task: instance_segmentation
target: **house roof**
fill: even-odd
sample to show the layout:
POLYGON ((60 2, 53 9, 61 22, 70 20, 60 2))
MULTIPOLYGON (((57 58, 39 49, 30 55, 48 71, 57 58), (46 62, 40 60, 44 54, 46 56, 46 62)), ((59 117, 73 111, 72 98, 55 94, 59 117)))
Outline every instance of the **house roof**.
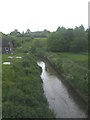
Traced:
POLYGON ((11 43, 11 41, 7 38, 3 38, 2 41, 2 47, 9 47, 11 43))

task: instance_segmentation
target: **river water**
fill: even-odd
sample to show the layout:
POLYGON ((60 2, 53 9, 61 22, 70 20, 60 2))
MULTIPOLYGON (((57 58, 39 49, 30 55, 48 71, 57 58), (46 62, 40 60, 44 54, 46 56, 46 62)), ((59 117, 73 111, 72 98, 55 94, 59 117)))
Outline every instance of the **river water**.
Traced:
POLYGON ((37 63, 42 69, 41 77, 43 82, 43 85, 44 93, 46 97, 49 104, 50 109, 55 113, 57 119, 58 118, 87 118, 87 115, 85 111, 85 107, 86 107, 84 103, 83 102, 74 91, 63 82, 62 81, 60 77, 59 78, 55 71, 49 64, 42 61, 38 61, 37 63), (46 69, 47 67, 47 71, 46 69))

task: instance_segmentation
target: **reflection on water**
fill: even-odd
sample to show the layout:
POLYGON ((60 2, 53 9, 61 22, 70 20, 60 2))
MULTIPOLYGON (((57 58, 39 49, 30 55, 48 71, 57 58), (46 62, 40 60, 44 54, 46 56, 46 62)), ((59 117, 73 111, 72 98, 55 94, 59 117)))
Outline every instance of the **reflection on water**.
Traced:
POLYGON ((82 106, 83 106, 82 101, 80 104, 80 101, 79 101, 77 96, 75 94, 73 98, 72 93, 70 95, 70 91, 68 91, 67 87, 62 82, 53 71, 50 70, 48 66, 47 70, 45 69, 46 67, 45 63, 42 61, 40 61, 36 63, 42 68, 42 72, 41 77, 43 81, 43 84, 44 92, 48 101, 50 108, 55 112, 56 116, 56 118, 85 118, 87 117, 84 110, 82 106), (74 99, 75 98, 77 99, 74 99), (75 101, 76 100, 78 101, 75 101))

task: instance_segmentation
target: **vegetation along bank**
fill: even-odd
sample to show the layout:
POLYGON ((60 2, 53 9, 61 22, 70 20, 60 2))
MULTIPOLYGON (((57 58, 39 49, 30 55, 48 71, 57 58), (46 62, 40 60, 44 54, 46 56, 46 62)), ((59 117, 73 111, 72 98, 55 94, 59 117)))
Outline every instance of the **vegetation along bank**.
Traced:
MULTIPOLYGON (((41 71, 41 70, 37 65, 33 55, 30 54, 28 55, 23 54, 19 53, 22 57, 21 59, 12 59, 12 64, 8 65, 3 65, 2 67, 3 71, 2 74, 3 78, 2 83, 3 81, 2 88, 3 92, 2 101, 2 112, 3 118, 48 118, 53 118, 54 116, 54 115, 49 108, 46 98, 45 98, 42 86, 42 82, 40 77, 41 71)), ((4 54, 3 57, 3 61, 11 61, 6 58, 10 55, 4 54)), ((15 56, 19 54, 14 54, 11 56, 15 56)))

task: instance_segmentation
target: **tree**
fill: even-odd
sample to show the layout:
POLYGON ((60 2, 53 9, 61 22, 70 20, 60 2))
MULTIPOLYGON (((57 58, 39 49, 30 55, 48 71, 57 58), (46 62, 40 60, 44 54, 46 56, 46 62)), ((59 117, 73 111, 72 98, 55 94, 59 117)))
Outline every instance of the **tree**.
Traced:
POLYGON ((76 52, 86 52, 87 50, 88 43, 87 39, 88 37, 87 33, 84 28, 82 24, 81 26, 77 27, 76 25, 75 29, 67 29, 63 27, 60 28, 59 26, 58 29, 49 36, 47 46, 48 50, 56 52, 65 52, 63 51, 69 52, 67 51, 76 52))
POLYGON ((84 27, 81 25, 80 27, 76 27, 74 30, 74 38, 72 42, 71 43, 70 50, 74 52, 83 52, 87 50, 88 43, 87 38, 87 33, 85 31, 84 27))
POLYGON ((31 36, 31 32, 30 29, 27 29, 25 33, 25 36, 31 36))
POLYGON ((65 51, 65 44, 66 42, 63 35, 58 33, 59 32, 53 32, 50 36, 48 40, 48 50, 55 51, 56 52, 60 52, 58 51, 62 52, 60 51, 65 51))
POLYGON ((10 33, 10 35, 15 36, 21 36, 21 33, 16 29, 10 33))
POLYGON ((65 44, 65 51, 70 51, 70 45, 74 38, 74 36, 73 29, 70 29, 70 28, 66 30, 64 34, 64 40, 66 41, 65 44))

